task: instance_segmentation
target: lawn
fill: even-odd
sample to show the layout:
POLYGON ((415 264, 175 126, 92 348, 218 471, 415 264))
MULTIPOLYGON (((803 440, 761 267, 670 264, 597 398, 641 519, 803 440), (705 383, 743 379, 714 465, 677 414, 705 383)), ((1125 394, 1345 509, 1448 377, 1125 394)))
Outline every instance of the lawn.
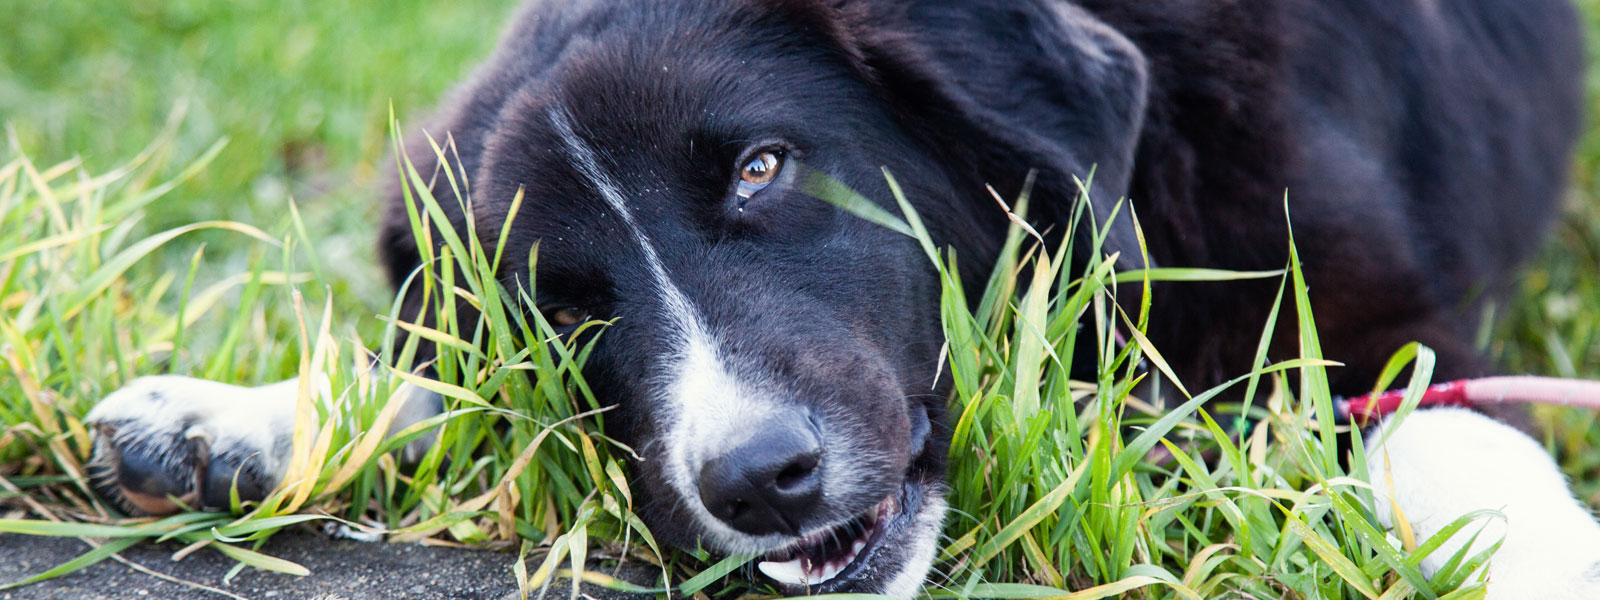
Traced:
MULTIPOLYGON (((452 282, 495 316, 485 325, 443 319, 435 338, 460 340, 440 363, 452 402, 436 449, 415 472, 398 468, 385 452, 394 444, 364 433, 388 417, 389 394, 409 370, 407 351, 379 352, 386 369, 357 369, 368 349, 386 349, 401 317, 375 268, 371 214, 396 119, 413 124, 487 53, 514 2, 427 3, 122 1, 0 2, 10 24, 0 37, 0 115, 8 136, 0 153, 0 474, 0 530, 92 537, 108 552, 143 539, 165 537, 227 553, 248 566, 315 575, 316 565, 292 565, 258 552, 257 542, 281 528, 331 521, 405 540, 514 549, 526 556, 526 569, 498 575, 532 583, 593 557, 661 562, 670 576, 643 586, 715 591, 743 561, 659 550, 632 516, 620 450, 604 437, 599 405, 575 373, 584 348, 550 347, 547 325, 521 317, 516 294, 500 294, 472 240, 458 240, 444 257, 452 282), (137 375, 174 372, 251 385, 314 371, 327 373, 339 398, 318 435, 300 435, 300 484, 236 514, 189 514, 154 522, 124 520, 82 492, 83 415, 95 401, 137 375)), ((1419 582, 1412 555, 1391 551, 1371 517, 1371 495, 1349 481, 1309 423, 1328 396, 1313 383, 1291 389, 1264 372, 1238 383, 1276 392, 1256 410, 1264 425, 1236 447, 1224 433, 1232 418, 1186 407, 1164 418, 1128 397, 1143 347, 1108 353, 1097 382, 1070 382, 1050 355, 1071 347, 1069 328, 1085 310, 1107 322, 1140 320, 1107 307, 1106 269, 1067 274, 1039 260, 1019 232, 1013 260, 1001 266, 986 303, 969 308, 947 289, 947 332, 958 344, 950 365, 960 395, 950 518, 935 594, 1001 597, 1079 590, 1086 599, 1136 590, 1145 597, 1210 597, 1229 592, 1288 598, 1473 597, 1467 574, 1419 582), (1141 460, 1165 434, 1179 460, 1159 466, 1141 460), (1050 294, 1028 286, 1035 280, 1072 282, 1050 294)), ((1582 142, 1565 215, 1513 301, 1483 331, 1482 344, 1508 371, 1600 378, 1600 129, 1592 128, 1582 142)), ((1600 503, 1599 431, 1594 414, 1545 409, 1546 441, 1592 506, 1600 503)), ((1600 31, 1600 0, 1581 0, 1593 30, 1600 31)), ((1283 302, 1304 300, 1290 277, 1283 302)), ((1312 354, 1291 368, 1322 369, 1312 354)), ((435 295, 451 288, 420 277, 435 295)))

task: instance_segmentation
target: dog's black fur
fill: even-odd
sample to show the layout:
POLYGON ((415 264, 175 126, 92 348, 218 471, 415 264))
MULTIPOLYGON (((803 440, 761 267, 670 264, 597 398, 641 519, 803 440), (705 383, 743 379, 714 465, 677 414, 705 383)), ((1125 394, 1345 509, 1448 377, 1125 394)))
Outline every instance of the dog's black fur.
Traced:
MULTIPOLYGON (((670 278, 705 321, 733 372, 765 380, 765 394, 810 412, 825 441, 849 445, 854 453, 824 456, 822 470, 852 468, 866 475, 789 518, 797 534, 835 525, 898 493, 907 515, 938 490, 947 443, 941 392, 930 393, 939 356, 938 280, 914 241, 833 209, 800 190, 801 168, 824 172, 880 202, 890 201, 880 166, 894 173, 940 242, 957 248, 969 290, 979 290, 1007 225, 983 185, 1013 197, 1037 168, 1033 217, 1060 232, 1078 190, 1072 179, 1094 173, 1093 203, 1102 219, 1122 196, 1134 207, 1158 265, 1253 270, 1282 268, 1288 259, 1285 193, 1327 356, 1349 366, 1334 371, 1336 392, 1364 392, 1390 353, 1410 340, 1438 351, 1440 378, 1485 371, 1467 333, 1483 301, 1498 297, 1553 215, 1580 120, 1581 40, 1574 10, 1561 0, 1236 0, 1221 2, 1081 0, 705 0, 534 2, 523 8, 490 62, 448 102, 429 131, 451 137, 472 187, 478 232, 500 231, 511 198, 523 187, 525 207, 511 229, 501 273, 526 275, 528 249, 539 242, 538 291, 542 305, 585 307, 595 318, 614 318, 591 359, 585 378, 617 409, 606 426, 645 457, 634 473, 647 524, 666 542, 726 550, 772 549, 771 540, 711 535, 695 499, 669 482, 667 440, 676 434, 666 398, 674 340, 642 249, 584 169, 557 121, 565 122, 611 177, 670 278), (778 148, 789 157, 777 182, 745 202, 731 192, 748 150, 778 148), (924 413, 935 430, 926 443, 919 432, 924 413)), ((1276 284, 1181 284, 1159 289, 1150 335, 1192 388, 1246 372, 1276 284)), ((823 591, 882 591, 915 560, 909 539, 877 544, 823 591)), ((400 193, 394 192, 380 243, 390 276, 398 285, 420 264, 400 193)), ((1128 219, 1112 225, 1109 248, 1133 256, 1138 248, 1128 219)), ((408 155, 425 175, 438 165, 414 135, 408 155)), ((903 518, 882 535, 916 534, 903 518)), ((1274 348, 1280 356, 1293 352, 1291 331, 1274 348)), ((466 217, 444 201, 458 230, 466 217)))

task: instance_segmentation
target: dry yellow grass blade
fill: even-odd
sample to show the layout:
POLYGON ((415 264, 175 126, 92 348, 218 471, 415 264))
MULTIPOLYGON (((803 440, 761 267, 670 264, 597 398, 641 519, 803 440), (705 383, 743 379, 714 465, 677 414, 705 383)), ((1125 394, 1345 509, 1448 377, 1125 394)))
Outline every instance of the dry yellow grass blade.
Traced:
POLYGON ((1181 596, 1194 600, 1203 600, 1200 596, 1185 586, 1175 583, 1148 576, 1139 575, 1129 577, 1113 582, 1096 586, 1073 593, 1045 598, 1040 600, 1097 600, 1121 595, 1136 589, 1154 585, 1166 585, 1181 596))
POLYGON ((1240 550, 1240 546, 1230 543, 1216 543, 1204 548, 1189 559, 1189 565, 1180 582, 1186 587, 1193 588, 1201 580, 1209 569, 1207 564, 1213 556, 1225 550, 1236 551, 1240 550))
POLYGON ((410 384, 423 389, 434 392, 446 397, 461 400, 481 407, 496 408, 492 404, 474 392, 464 387, 438 381, 438 380, 402 371, 391 366, 389 369, 392 374, 410 384))
POLYGON ((303 297, 298 290, 293 290, 292 297, 302 337, 300 371, 291 463, 280 487, 293 491, 289 503, 276 512, 282 514, 295 512, 309 499, 327 455, 327 450, 331 443, 333 427, 319 428, 316 423, 317 411, 313 403, 314 393, 319 393, 324 385, 319 382, 330 353, 334 353, 330 330, 332 318, 331 293, 325 304, 320 327, 316 339, 308 337, 304 318, 303 297), (314 441, 309 439, 314 433, 317 437, 314 441))
MULTIPOLYGON (((1387 502, 1393 512, 1396 531, 1406 552, 1411 553, 1416 551, 1417 545, 1415 533, 1408 517, 1398 503, 1397 499, 1391 494, 1386 494, 1379 501, 1387 502)), ((1384 481, 1388 490, 1398 489, 1394 481, 1392 465, 1386 446, 1382 449, 1384 461, 1384 481)))

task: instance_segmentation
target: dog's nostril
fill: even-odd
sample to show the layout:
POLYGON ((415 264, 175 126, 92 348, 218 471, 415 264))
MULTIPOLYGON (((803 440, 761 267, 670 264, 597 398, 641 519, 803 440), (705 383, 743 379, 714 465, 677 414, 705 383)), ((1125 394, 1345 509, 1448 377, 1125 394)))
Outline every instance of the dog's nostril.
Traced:
POLYGON ((913 405, 910 410, 911 426, 911 433, 908 448, 910 458, 915 459, 921 455, 928 440, 931 429, 931 420, 928 407, 921 405, 913 405))
POLYGON ((792 462, 779 473, 775 482, 778 489, 782 491, 790 491, 803 486, 807 484, 809 479, 816 470, 820 458, 819 453, 805 455, 792 462))

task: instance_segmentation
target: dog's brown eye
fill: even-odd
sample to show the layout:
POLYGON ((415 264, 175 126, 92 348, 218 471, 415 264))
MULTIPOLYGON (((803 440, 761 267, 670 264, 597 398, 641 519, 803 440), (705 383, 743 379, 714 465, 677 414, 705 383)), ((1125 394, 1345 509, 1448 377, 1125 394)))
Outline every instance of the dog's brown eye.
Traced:
POLYGON ((770 184, 776 177, 781 167, 782 158, 777 152, 767 151, 759 154, 748 161, 743 167, 740 174, 740 180, 737 192, 739 196, 747 198, 756 192, 770 184))
POLYGON ((776 176, 780 163, 780 158, 775 152, 763 152, 747 163, 742 171, 741 178, 744 182, 756 185, 764 185, 770 183, 776 176))
POLYGON ((549 321, 553 326, 563 328, 574 327, 583 323, 589 320, 589 312, 579 307, 564 307, 547 313, 549 321))

